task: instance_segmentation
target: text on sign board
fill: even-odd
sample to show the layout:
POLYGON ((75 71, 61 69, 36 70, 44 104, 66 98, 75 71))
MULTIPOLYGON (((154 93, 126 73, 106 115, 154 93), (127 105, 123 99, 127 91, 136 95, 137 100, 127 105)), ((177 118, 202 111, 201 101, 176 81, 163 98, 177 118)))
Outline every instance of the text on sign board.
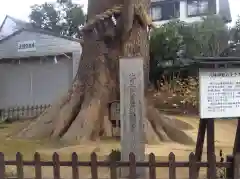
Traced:
POLYGON ((18 42, 18 49, 19 53, 21 51, 27 52, 28 51, 35 51, 36 49, 36 44, 35 46, 36 42, 34 40, 32 41, 28 41, 18 42))
POLYGON ((240 69, 234 69, 228 68, 230 69, 202 69, 199 71, 200 87, 200 114, 201 118, 217 118, 240 117, 240 69))

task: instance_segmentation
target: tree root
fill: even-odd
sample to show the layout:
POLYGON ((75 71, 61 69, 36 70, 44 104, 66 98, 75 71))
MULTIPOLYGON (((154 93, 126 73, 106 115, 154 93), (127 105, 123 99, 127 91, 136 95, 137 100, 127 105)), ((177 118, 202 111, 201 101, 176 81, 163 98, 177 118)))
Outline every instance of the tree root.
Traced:
MULTIPOLYGON (((80 142, 92 140, 99 140, 103 135, 107 136, 112 135, 111 130, 111 124, 109 120, 106 120, 106 111, 107 101, 102 98, 95 96, 91 97, 89 94, 84 97, 79 93, 75 93, 69 102, 64 105, 65 106, 60 107, 60 104, 53 105, 53 108, 50 109, 34 121, 25 129, 20 132, 18 136, 26 138, 51 138, 55 139, 59 138, 64 141, 69 142, 80 142)), ((146 143, 151 144, 158 144, 162 142, 171 141, 177 142, 183 144, 191 145, 194 144, 193 139, 186 134, 183 130, 190 127, 187 124, 174 118, 166 116, 160 113, 149 101, 146 105, 147 107, 147 118, 144 122, 145 139, 146 143)))
POLYGON ((153 127, 158 135, 160 140, 163 141, 174 141, 183 144, 191 145, 195 143, 193 139, 187 135, 183 130, 182 132, 181 126, 186 126, 186 123, 182 121, 180 121, 174 118, 166 116, 162 114, 151 104, 149 104, 149 106, 147 108, 147 112, 148 120, 150 120, 153 127))

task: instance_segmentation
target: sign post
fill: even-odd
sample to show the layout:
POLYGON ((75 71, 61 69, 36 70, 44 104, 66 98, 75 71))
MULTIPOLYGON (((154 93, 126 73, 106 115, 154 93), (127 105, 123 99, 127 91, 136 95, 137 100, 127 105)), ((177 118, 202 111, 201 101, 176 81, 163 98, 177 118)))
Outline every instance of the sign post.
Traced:
MULTIPOLYGON (((214 133, 214 119, 221 119, 238 118, 239 120, 240 114, 240 63, 239 58, 224 57, 201 57, 195 59, 196 63, 199 67, 199 79, 200 91, 199 95, 200 101, 200 120, 197 140, 195 153, 197 161, 201 161, 202 154, 205 134, 207 130, 207 159, 209 164, 208 171, 208 178, 211 178, 211 176, 216 176, 216 169, 215 165, 216 159, 214 155, 215 154, 214 133)), ((238 126, 236 134, 233 155, 240 151, 240 123, 238 119, 238 126)))
MULTIPOLYGON (((145 108, 144 103, 144 84, 143 61, 143 57, 134 57, 132 58, 124 58, 120 59, 120 110, 121 132, 121 159, 124 161, 129 161, 129 155, 131 152, 135 154, 136 161, 144 161, 145 157, 145 153, 144 130, 143 126, 144 122, 144 112, 145 108)), ((122 168, 120 172, 121 177, 129 176, 129 168, 122 168)), ((137 168, 137 176, 143 177, 145 171, 141 168, 137 168)))

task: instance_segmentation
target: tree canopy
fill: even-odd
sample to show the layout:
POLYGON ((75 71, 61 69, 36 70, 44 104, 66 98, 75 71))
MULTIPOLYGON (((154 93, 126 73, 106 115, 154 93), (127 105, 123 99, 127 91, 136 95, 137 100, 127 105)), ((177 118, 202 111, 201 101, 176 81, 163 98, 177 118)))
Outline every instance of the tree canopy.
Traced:
POLYGON ((36 26, 44 29, 48 29, 58 34, 72 36, 79 38, 81 38, 81 35, 80 28, 85 22, 85 16, 81 5, 73 3, 71 0, 58 0, 54 3, 49 3, 45 2, 44 4, 36 4, 31 7, 31 12, 29 16, 30 18, 31 23, 32 23, 36 26))

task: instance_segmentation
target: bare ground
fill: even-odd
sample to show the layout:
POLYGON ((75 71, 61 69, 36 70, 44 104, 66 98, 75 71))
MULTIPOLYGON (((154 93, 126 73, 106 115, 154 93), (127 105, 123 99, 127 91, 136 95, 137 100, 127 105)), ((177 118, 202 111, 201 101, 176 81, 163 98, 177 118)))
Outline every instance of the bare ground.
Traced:
MULTIPOLYGON (((59 152, 61 160, 69 160, 72 152, 77 152, 79 156, 80 160, 89 160, 90 152, 96 152, 98 156, 99 160, 105 160, 107 155, 114 149, 120 148, 119 142, 113 141, 106 141, 85 143, 81 145, 65 146, 59 142, 51 141, 40 141, 20 140, 8 137, 11 134, 25 126, 27 121, 23 122, 19 122, 12 124, 0 124, 0 151, 4 152, 6 159, 15 159, 15 153, 19 151, 23 154, 25 160, 31 160, 35 151, 40 152, 42 160, 51 160, 51 156, 53 152, 59 152)), ((173 152, 176 156, 176 161, 186 161, 190 152, 194 152, 196 146, 192 145, 184 145, 171 142, 167 142, 156 145, 146 145, 146 155, 152 153, 156 155, 158 160, 167 161, 169 152, 173 152)), ((216 130, 215 131, 215 135, 216 155, 219 156, 219 150, 222 149, 225 155, 232 153, 232 148, 235 135, 236 125, 236 121, 222 120, 216 120, 215 123, 216 130)), ((177 116, 178 119, 186 122, 192 126, 192 129, 187 129, 184 131, 196 141, 197 136, 197 130, 199 121, 196 117, 177 116)), ((157 178, 168 178, 168 168, 157 169, 157 178)), ((63 167, 61 171, 61 176, 64 178, 71 178, 71 168, 63 167)), ((80 173, 83 178, 90 178, 90 169, 86 167, 80 167, 80 173)), ((43 167, 43 177, 52 178, 53 174, 51 167, 43 167)), ((181 169, 183 168, 177 170, 177 174, 178 178, 187 178, 188 173, 188 169, 181 169)), ((108 169, 101 168, 99 171, 99 177, 104 178, 109 178, 109 173, 108 169)), ((34 177, 34 169, 31 167, 25 167, 25 177, 34 177)), ((16 174, 16 168, 10 165, 7 169, 8 176, 16 174)), ((206 145, 205 147, 203 156, 203 160, 206 160, 206 145)), ((205 173, 205 169, 202 170, 202 176, 204 179, 205 173)), ((219 157, 217 157, 218 161, 219 157)))

